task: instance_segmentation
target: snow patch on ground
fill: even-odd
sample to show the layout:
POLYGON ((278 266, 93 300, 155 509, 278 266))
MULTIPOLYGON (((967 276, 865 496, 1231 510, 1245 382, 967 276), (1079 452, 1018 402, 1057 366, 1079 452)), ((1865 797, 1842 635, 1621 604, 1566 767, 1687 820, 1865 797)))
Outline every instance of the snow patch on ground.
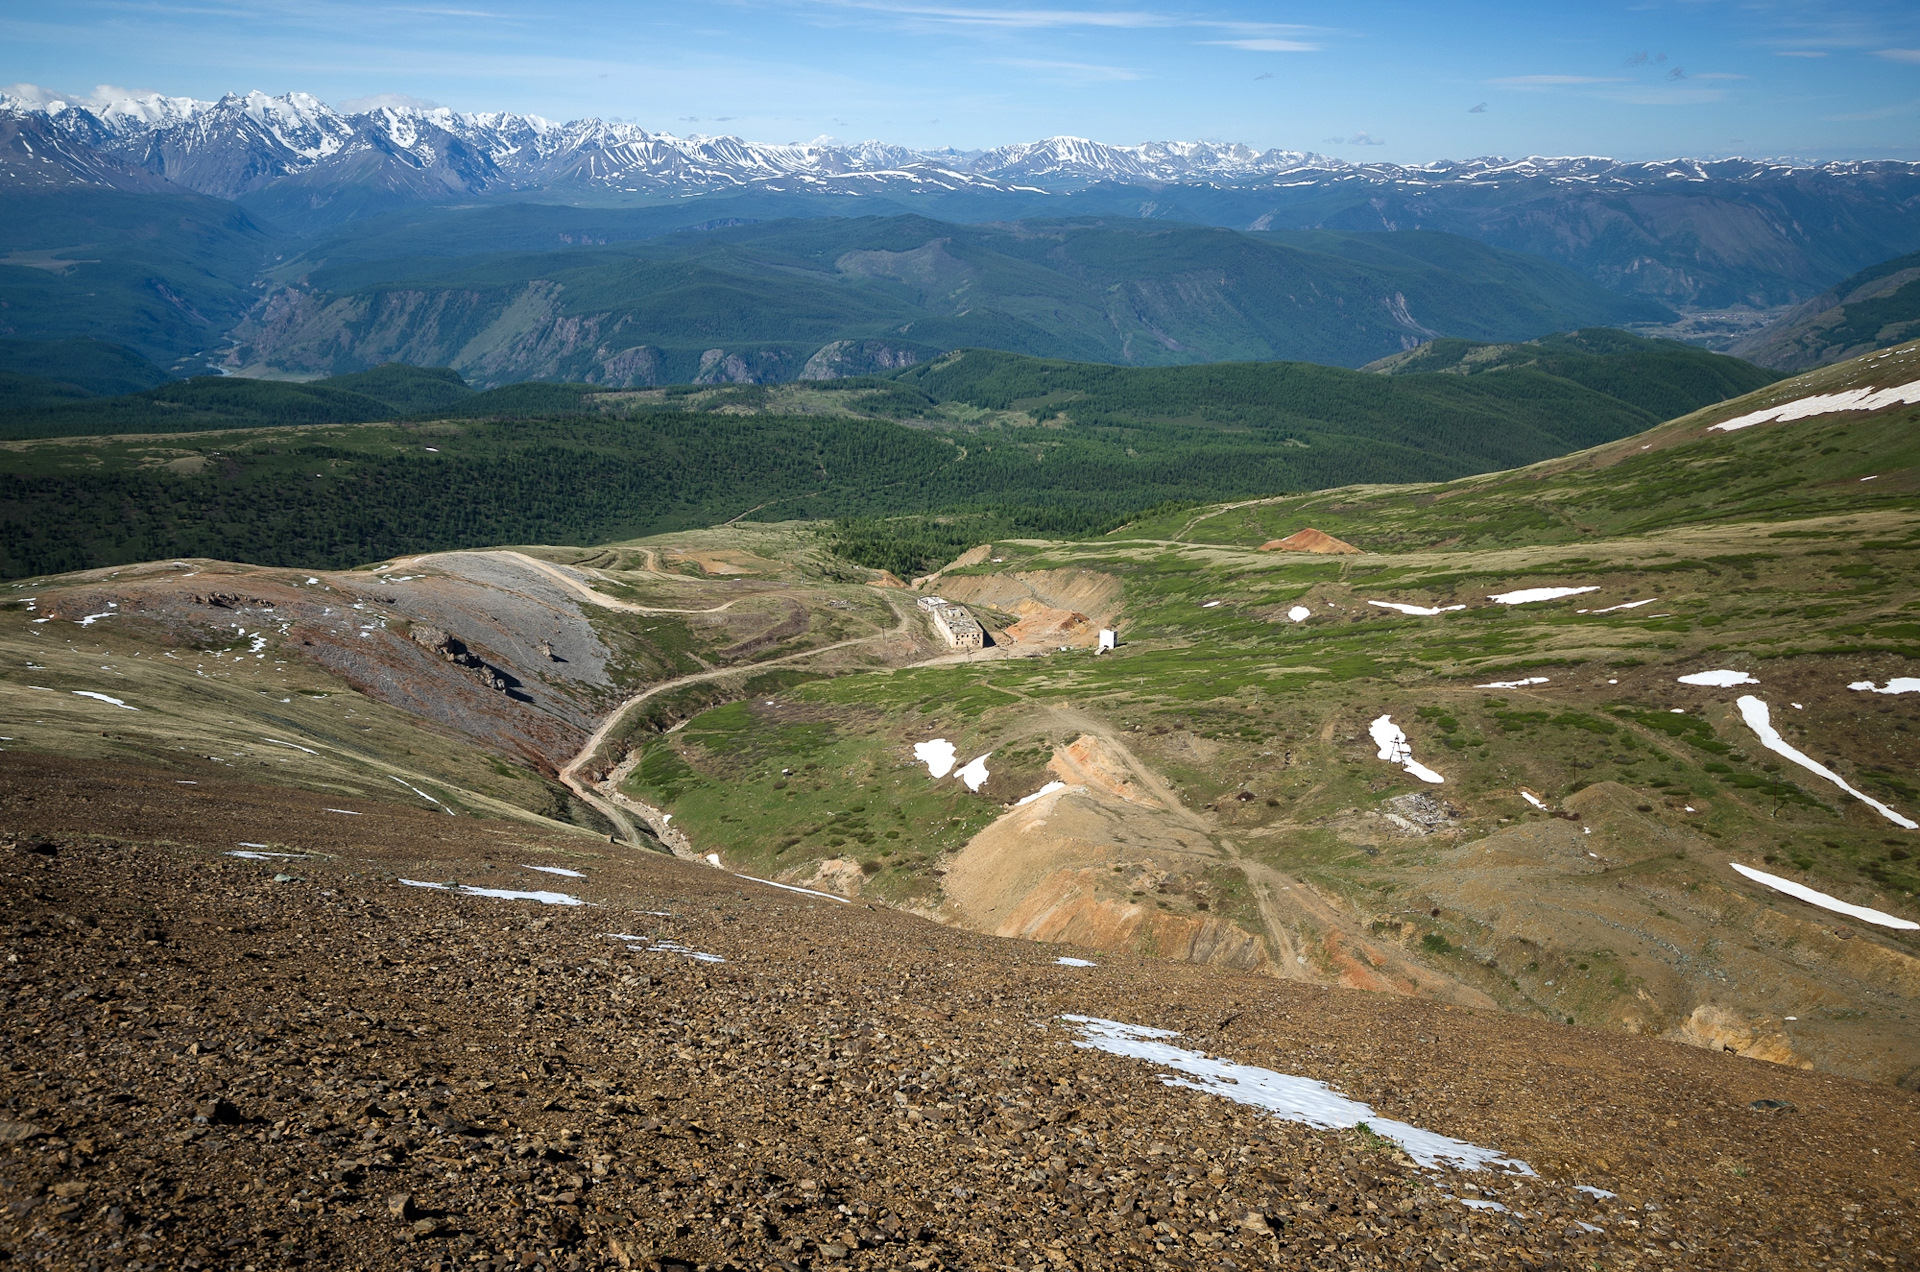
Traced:
POLYGON ((1920 693, 1920 677, 1896 677, 1890 679, 1885 686, 1877 685, 1870 681, 1851 682, 1848 686, 1849 690, 1882 694, 1920 693))
POLYGON ((1587 1185, 1576 1185, 1573 1190, 1604 1200, 1616 1198, 1619 1194, 1595 1186, 1587 1185))
POLYGON ((401 877, 398 882, 406 886, 453 892, 461 895, 480 896, 506 900, 533 900, 545 905, 582 906, 587 902, 571 895, 557 892, 483 888, 465 885, 411 880, 401 877))
POLYGON ((1431 616, 1466 609, 1465 605, 1457 605, 1441 607, 1424 607, 1408 604, 1374 600, 1370 600, 1370 605, 1386 608, 1410 615, 1421 616, 1431 616))
POLYGON ((1304 621, 1311 616, 1312 612, 1308 607, 1297 605, 1287 610, 1287 618, 1296 623, 1304 621))
POLYGON ((704 963, 725 963, 725 958, 716 954, 696 950, 671 941, 658 941, 649 943, 649 948, 656 951, 683 955, 704 963))
POLYGON ((1771 724, 1768 704, 1753 695, 1744 695, 1736 701, 1745 724, 1759 737, 1765 747, 1831 782, 1868 805, 1903 829, 1920 829, 1920 824, 1855 789, 1837 774, 1785 742, 1771 724))
POLYGON ((831 900, 843 904, 851 904, 850 898, 793 885, 740 874, 733 876, 785 890, 819 898, 831 900))
POLYGON ((1170 1045, 1177 1032, 1070 1014, 1064 1017, 1081 1035, 1074 1045, 1138 1059, 1173 1069, 1184 1077, 1162 1077, 1163 1083, 1216 1095, 1321 1129, 1346 1129, 1365 1123, 1374 1133, 1398 1144, 1422 1167, 1473 1169, 1503 1168, 1531 1176, 1535 1173, 1527 1163, 1483 1147, 1379 1116, 1366 1104, 1350 1099, 1318 1081, 1230 1061, 1170 1045))
POLYGON ((241 850, 227 852, 222 855, 251 860, 288 859, 306 859, 310 854, 304 854, 281 852, 269 852, 241 850))
POLYGON ((1549 683, 1549 677, 1532 677, 1512 681, 1496 682, 1475 685, 1474 687, 1483 688, 1509 689, 1525 687, 1533 685, 1549 683))
POLYGON ((1728 687, 1761 683, 1747 672, 1728 669, 1713 670, 1685 675, 1677 678, 1678 683, 1695 686, 1714 687, 1728 687))
POLYGON ((1390 715, 1382 715, 1372 722, 1369 729, 1370 735, 1379 747, 1378 758, 1401 765, 1404 770, 1424 781, 1435 784, 1445 783, 1444 777, 1413 759, 1410 747, 1402 730, 1392 722, 1390 715))
POLYGON ((317 751, 300 745, 272 738, 263 737, 261 740, 268 743, 292 748, 313 755, 319 755, 317 751))
POLYGON ((1729 862, 1732 868, 1749 879, 1813 905, 1866 922, 1898 930, 1920 930, 1920 924, 1870 908, 1853 905, 1790 880, 1736 863, 1729 862))
POLYGON ((569 878, 585 878, 584 873, 556 866, 522 865, 522 868, 569 878))
POLYGON ((1049 794, 1059 790, 1065 789, 1066 784, 1058 779, 1047 783, 1038 790, 1016 801, 1014 807, 1021 807, 1038 800, 1049 794))
POLYGON ((99 701, 123 709, 138 711, 139 708, 132 707, 119 698, 95 691, 72 691, 75 696, 79 696, 99 701))
POLYGON ((1538 809, 1545 810, 1548 806, 1540 799, 1528 791, 1522 790, 1519 793, 1529 804, 1538 809))
POLYGON ((977 792, 990 776, 984 762, 992 752, 971 761, 957 772, 956 776, 965 783, 969 791, 977 792))
POLYGON ((955 746, 942 737, 914 744, 914 755, 916 760, 926 764, 932 778, 936 780, 944 777, 952 770, 955 758, 955 746))
POLYGON ((1578 587, 1546 587, 1527 589, 1489 596, 1495 603, 1507 605, 1518 605, 1558 599, 1599 590, 1598 586, 1582 586, 1578 587))
POLYGON ((1920 402, 1920 380, 1903 385, 1877 390, 1869 386, 1828 394, 1814 395, 1748 413, 1711 426, 1707 431, 1732 432, 1766 422, 1785 422, 1846 411, 1873 411, 1896 405, 1920 402))
POLYGON ((1065 956, 1054 959, 1056 964, 1071 967, 1091 967, 1098 966, 1094 961, 1065 956))
POLYGON ((1659 598, 1649 598, 1644 600, 1634 601, 1591 611, 1594 615, 1605 614, 1622 610, 1634 609, 1655 602, 1659 598))
POLYGON ((439 807, 449 815, 453 815, 452 810, 441 802, 397 776, 390 775, 392 780, 412 791, 417 795, 439 807))

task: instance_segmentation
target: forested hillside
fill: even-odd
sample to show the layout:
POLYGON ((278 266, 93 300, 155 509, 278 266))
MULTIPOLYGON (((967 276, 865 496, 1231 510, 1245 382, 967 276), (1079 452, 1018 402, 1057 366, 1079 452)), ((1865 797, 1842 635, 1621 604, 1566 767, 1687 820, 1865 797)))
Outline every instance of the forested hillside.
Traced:
POLYGON ((1784 372, 1795 372, 1840 361, 1899 344, 1920 335, 1920 251, 1883 262, 1850 277, 1733 347, 1732 353, 1784 372))
MULTIPOLYGON (((1534 367, 1473 376, 1438 373, 1389 376, 1302 364, 1264 363, 1145 369, 1066 363, 974 349, 886 378, 822 384, 615 392, 574 385, 522 384, 471 395, 451 372, 389 367, 314 385, 198 379, 99 404, 107 418, 176 420, 186 432, 17 442, 0 454, 0 573, 18 576, 159 557, 212 556, 288 565, 346 565, 409 551, 515 542, 592 542, 743 517, 761 520, 957 515, 1009 532, 1097 534, 1150 507, 1371 482, 1429 481, 1524 464, 1637 432, 1657 421, 1648 411, 1534 367), (400 401, 454 400, 407 423, 341 423, 335 412, 391 422, 400 401), (274 413, 280 427, 205 430, 252 412, 274 413)), ((922 522, 872 529, 842 525, 839 539, 871 541, 860 557, 911 564, 938 552, 945 536, 922 522)), ((1613 356, 1627 363, 1662 348, 1641 340, 1613 356)), ((1698 405, 1720 399, 1708 375, 1698 405)), ((1734 360, 1694 353, 1709 368, 1734 360)))
MULTIPOLYGON (((194 432, 221 428, 351 423, 390 419, 451 410, 475 394, 456 373, 444 368, 422 368, 391 364, 362 372, 307 383, 215 376, 165 382, 151 389, 112 398, 50 397, 44 393, 45 380, 32 382, 35 396, 13 410, 0 410, 0 439, 113 434, 194 432)), ((576 391, 567 400, 579 400, 576 391)))

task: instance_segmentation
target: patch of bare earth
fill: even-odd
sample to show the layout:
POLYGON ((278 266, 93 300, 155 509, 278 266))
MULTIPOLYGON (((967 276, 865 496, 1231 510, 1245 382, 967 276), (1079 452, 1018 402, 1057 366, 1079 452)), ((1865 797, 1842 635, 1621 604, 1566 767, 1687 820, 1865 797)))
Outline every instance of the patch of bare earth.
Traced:
POLYGON ((370 809, 348 830, 331 830, 319 798, 232 782, 210 790, 175 786, 172 772, 113 771, 9 753, 0 771, 0 1008, 0 1250, 17 1265, 56 1268, 679 1268, 1894 1267, 1920 1248, 1911 1199, 1920 1191, 1920 1111, 1909 1093, 1668 1043, 1116 954, 1094 969, 1056 966, 1052 948, 953 930, 890 911, 784 893, 701 866, 512 827, 514 842, 412 810, 370 809), (1525 1159, 1537 1176, 1419 1169, 1378 1135, 1305 1126, 1164 1081, 1156 1065, 1074 1046, 1064 1012, 1179 1030, 1181 1045, 1325 1082, 1395 1118, 1525 1159), (404 886, 401 878, 567 893, 588 904, 569 907, 404 886), (221 855, 254 835, 325 854, 260 862, 221 855), (523 869, 560 864, 579 879, 523 869))

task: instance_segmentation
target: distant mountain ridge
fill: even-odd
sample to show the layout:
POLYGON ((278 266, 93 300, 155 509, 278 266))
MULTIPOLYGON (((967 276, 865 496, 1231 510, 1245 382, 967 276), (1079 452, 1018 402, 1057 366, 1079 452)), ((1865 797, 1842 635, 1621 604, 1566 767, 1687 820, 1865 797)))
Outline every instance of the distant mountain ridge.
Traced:
POLYGON ((94 104, 0 95, 0 197, 50 190, 190 193, 233 201, 275 233, 306 237, 375 216, 481 203, 523 202, 608 207, 701 200, 754 206, 754 218, 913 212, 953 222, 980 222, 1095 215, 1183 221, 1236 229, 1435 230, 1553 259, 1609 289, 1688 309, 1785 310, 1873 263, 1920 249, 1920 163, 1887 160, 1822 163, 1745 159, 1627 162, 1595 156, 1466 159, 1411 165, 1354 162, 1309 152, 1193 140, 1118 146, 1064 135, 974 152, 916 150, 884 143, 767 145, 730 137, 680 136, 598 118, 558 123, 533 115, 387 107, 345 114, 309 95, 252 93, 209 101, 156 95, 94 104))
MULTIPOLYGON (((270 184, 376 155, 469 193, 566 185, 625 193, 648 191, 706 192, 786 180, 823 192, 874 192, 896 183, 1012 191, 1024 186, 1054 194, 1098 183, 1278 186, 1316 179, 1411 187, 1545 178, 1594 188, 1628 190, 1663 181, 1756 181, 1794 173, 1846 176, 1880 170, 1920 173, 1920 164, 1889 160, 1822 163, 1744 159, 1623 162, 1601 156, 1486 158, 1412 165, 1354 163, 1318 153, 1199 141, 1155 141, 1125 147, 1064 135, 973 152, 921 151, 875 141, 852 144, 763 144, 732 137, 679 136, 592 117, 563 123, 528 114, 381 107, 362 113, 341 113, 309 94, 249 92, 209 101, 155 94, 97 105, 57 100, 38 103, 0 93, 0 112, 37 117, 56 135, 199 193, 232 199, 270 184)), ((76 178, 107 180, 75 163, 76 178)))

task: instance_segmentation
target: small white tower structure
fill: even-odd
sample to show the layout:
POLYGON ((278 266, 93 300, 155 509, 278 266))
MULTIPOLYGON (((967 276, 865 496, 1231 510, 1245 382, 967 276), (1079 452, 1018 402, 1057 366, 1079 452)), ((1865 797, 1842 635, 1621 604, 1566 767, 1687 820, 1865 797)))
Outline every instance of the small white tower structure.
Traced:
POLYGON ((1100 629, 1098 633, 1098 641, 1095 654, 1111 651, 1117 648, 1117 631, 1113 629, 1100 629))

